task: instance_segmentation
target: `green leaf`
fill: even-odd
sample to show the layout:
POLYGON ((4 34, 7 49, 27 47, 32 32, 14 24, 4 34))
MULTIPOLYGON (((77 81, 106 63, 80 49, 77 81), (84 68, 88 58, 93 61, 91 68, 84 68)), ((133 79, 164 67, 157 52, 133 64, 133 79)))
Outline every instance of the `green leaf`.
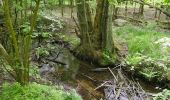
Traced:
POLYGON ((108 0, 109 2, 109 4, 113 5, 117 5, 118 4, 117 0, 108 0))

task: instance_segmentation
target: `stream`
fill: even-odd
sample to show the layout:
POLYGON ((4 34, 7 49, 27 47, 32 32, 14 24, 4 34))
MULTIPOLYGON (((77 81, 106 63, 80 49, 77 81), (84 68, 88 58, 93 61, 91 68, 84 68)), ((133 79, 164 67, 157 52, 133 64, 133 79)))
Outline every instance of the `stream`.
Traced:
MULTIPOLYGON (((83 100, 99 100, 104 97, 104 100, 115 100, 116 97, 119 100, 149 100, 152 95, 161 91, 162 90, 158 87, 152 86, 152 85, 146 82, 145 82, 141 79, 133 79, 131 76, 124 73, 121 68, 113 68, 116 66, 110 66, 110 68, 100 68, 100 66, 94 65, 88 62, 79 60, 70 52, 68 48, 69 44, 65 44, 62 40, 56 39, 52 39, 48 40, 48 38, 46 43, 40 42, 42 47, 47 48, 49 44, 53 46, 53 50, 50 50, 49 54, 50 55, 41 57, 38 62, 41 67, 39 67, 39 71, 42 78, 51 82, 56 85, 62 85, 66 91, 67 90, 74 89, 82 96, 83 100)), ((74 22, 71 21, 71 20, 67 20, 68 25, 65 26, 63 33, 67 33, 66 34, 69 38, 74 34, 70 33, 74 27, 74 22)), ((47 18, 46 17, 45 21, 41 21, 41 23, 54 22, 47 18)), ((69 41, 73 41, 76 39, 74 38, 69 41)), ((47 30, 45 31, 49 31, 51 30, 47 30)), ((47 28, 48 24, 46 27, 47 28)))
MULTIPOLYGON (((57 51, 61 50, 59 54, 55 52, 51 52, 51 56, 50 54, 47 58, 46 56, 45 59, 54 59, 55 57, 55 61, 53 60, 43 62, 42 66, 40 69, 40 73, 42 77, 43 78, 47 80, 52 81, 53 84, 62 84, 65 89, 67 90, 72 89, 76 89, 77 92, 82 96, 83 100, 88 100, 105 98, 104 88, 106 88, 103 86, 99 87, 101 84, 107 81, 113 80, 113 76, 111 72, 106 68, 101 68, 92 64, 86 63, 88 62, 78 60, 68 49, 63 47, 63 45, 61 45, 55 44, 55 46, 59 49, 55 50, 57 49, 54 50, 57 51), (56 54, 58 54, 58 56, 56 59, 56 54), (59 62, 61 63, 56 63, 59 62)), ((160 91, 159 89, 155 89, 155 87, 146 83, 139 79, 137 79, 140 84, 146 93, 152 94, 156 93, 160 91)), ((115 75, 119 74, 116 71, 119 69, 114 69, 112 70, 115 75)), ((124 75, 128 77, 125 78, 130 78, 127 80, 131 80, 132 79, 126 75, 124 75)), ((105 99, 108 100, 112 100, 110 99, 105 99)), ((129 99, 125 99, 123 100, 127 100, 129 99)), ((140 99, 138 100, 142 100, 144 99, 140 99)), ((119 81, 118 84, 120 83, 119 81)))

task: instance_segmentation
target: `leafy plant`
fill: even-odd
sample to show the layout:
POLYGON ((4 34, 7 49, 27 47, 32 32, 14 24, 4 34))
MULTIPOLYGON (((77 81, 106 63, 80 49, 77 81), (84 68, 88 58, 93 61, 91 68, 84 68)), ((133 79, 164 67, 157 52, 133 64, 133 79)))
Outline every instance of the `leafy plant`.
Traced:
POLYGON ((115 63, 116 57, 116 56, 111 54, 108 49, 107 50, 106 48, 102 50, 103 60, 101 62, 103 65, 111 63, 115 63))
POLYGON ((40 47, 36 48, 36 49, 35 53, 37 58, 39 59, 40 57, 47 56, 49 55, 49 51, 45 48, 43 47, 40 47))
POLYGON ((163 91, 155 95, 154 94, 153 100, 169 100, 170 98, 170 90, 164 89, 163 91))
POLYGON ((146 79, 151 80, 151 79, 156 77, 159 76, 158 72, 150 70, 145 68, 144 71, 140 71, 140 75, 141 73, 146 79))
POLYGON ((82 100, 80 96, 78 96, 74 90, 70 91, 71 92, 67 91, 68 92, 61 90, 63 89, 52 86, 42 85, 36 83, 32 83, 25 86, 21 86, 19 83, 15 83, 11 85, 12 84, 6 83, 4 85, 3 83, 2 90, 2 94, 0 96, 1 100, 12 100, 10 99, 15 100, 82 100))
POLYGON ((143 58, 139 55, 138 54, 131 56, 132 55, 128 55, 125 60, 128 65, 138 65, 142 60, 143 58))
POLYGON ((31 64, 30 67, 29 75, 34 77, 35 78, 40 78, 39 70, 38 66, 31 64))
POLYGON ((39 33, 33 33, 33 36, 31 37, 36 38, 38 37, 41 38, 39 37, 44 38, 50 38, 52 35, 48 32, 43 32, 39 33))

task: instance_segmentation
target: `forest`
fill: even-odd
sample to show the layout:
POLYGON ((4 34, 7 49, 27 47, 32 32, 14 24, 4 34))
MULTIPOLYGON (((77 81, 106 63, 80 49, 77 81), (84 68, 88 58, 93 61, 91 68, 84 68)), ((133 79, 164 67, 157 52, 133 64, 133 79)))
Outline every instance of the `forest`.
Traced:
POLYGON ((0 0, 0 100, 170 100, 170 0, 0 0))

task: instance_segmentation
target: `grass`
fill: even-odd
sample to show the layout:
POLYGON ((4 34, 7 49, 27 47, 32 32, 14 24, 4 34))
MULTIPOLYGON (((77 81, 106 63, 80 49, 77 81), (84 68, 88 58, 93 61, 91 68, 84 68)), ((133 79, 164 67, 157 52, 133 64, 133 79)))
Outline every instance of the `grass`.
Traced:
POLYGON ((2 86, 2 94, 0 94, 0 100, 82 100, 80 96, 77 95, 74 91, 68 92, 66 92, 53 86, 51 86, 41 85, 36 83, 32 83, 28 85, 24 86, 22 86, 18 83, 11 84, 7 83, 2 86))
POLYGON ((156 49, 160 47, 154 43, 154 42, 160 38, 165 36, 165 34, 163 33, 159 33, 155 31, 152 31, 147 28, 142 28, 131 26, 126 26, 124 27, 123 27, 117 31, 117 35, 126 40, 126 41, 128 45, 129 54, 132 55, 134 55, 136 53, 140 53, 147 56, 157 59, 163 58, 162 57, 162 55, 159 49, 156 49))
POLYGON ((158 80, 160 80, 165 77, 165 72, 166 74, 168 73, 167 69, 169 69, 167 64, 168 60, 168 59, 167 55, 161 52, 161 48, 160 45, 155 43, 155 41, 159 40, 159 39, 164 37, 168 37, 167 33, 162 32, 158 32, 154 30, 155 28, 155 24, 149 24, 148 26, 142 27, 138 27, 130 25, 128 26, 121 27, 114 32, 117 34, 113 34, 118 37, 122 40, 126 42, 128 46, 128 54, 126 58, 125 59, 126 64, 130 65, 129 70, 134 70, 136 71, 147 79, 151 80, 154 78, 161 78, 158 80))

